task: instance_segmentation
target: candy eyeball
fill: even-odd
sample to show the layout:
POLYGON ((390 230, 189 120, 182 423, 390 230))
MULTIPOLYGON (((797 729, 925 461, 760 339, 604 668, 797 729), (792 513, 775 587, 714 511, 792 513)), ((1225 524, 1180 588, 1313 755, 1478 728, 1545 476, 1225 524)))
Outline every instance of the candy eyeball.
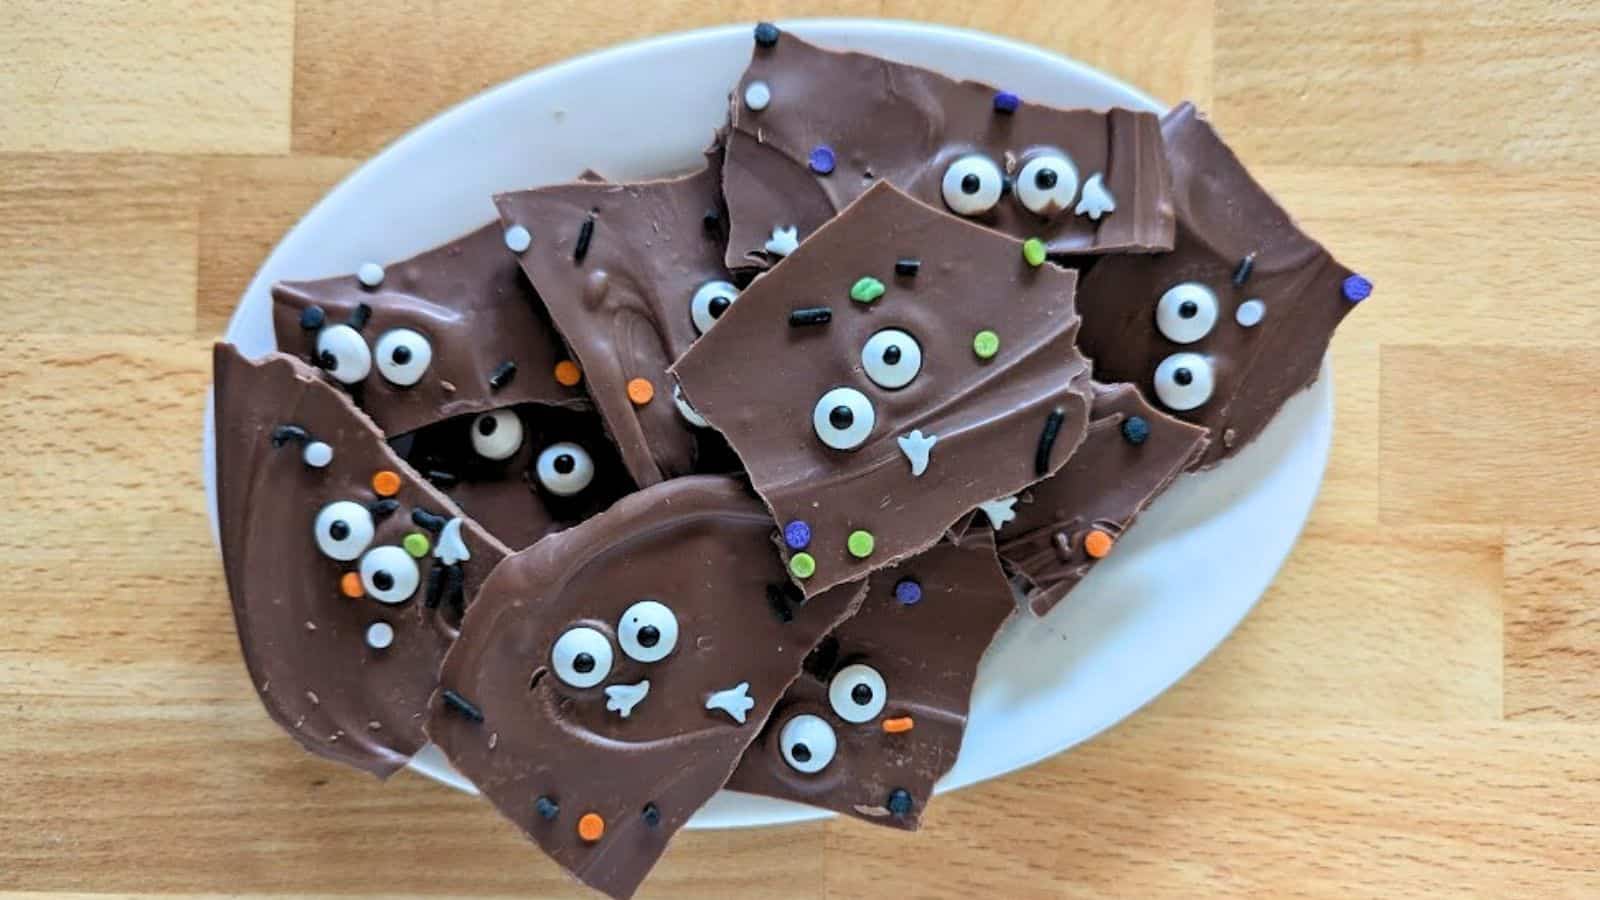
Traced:
POLYGON ((1176 411, 1185 411, 1197 408, 1209 400, 1214 390, 1214 373, 1208 358, 1195 353, 1183 352, 1170 355, 1157 366, 1154 375, 1154 385, 1157 398, 1164 406, 1176 411))
POLYGON ((551 652, 551 663, 556 676, 563 682, 573 687, 584 688, 592 687, 602 682, 609 675, 613 661, 613 651, 608 638, 594 627, 579 626, 567 630, 556 640, 551 652))
POLYGON ((1156 322, 1158 330, 1167 338, 1175 343, 1186 344, 1199 340, 1211 332, 1217 320, 1219 306, 1217 298, 1210 288, 1196 282, 1183 282, 1168 289, 1159 300, 1156 309, 1156 322))
POLYGON ((863 347, 862 362, 867 376, 877 385, 890 390, 899 389, 911 383, 919 373, 922 362, 922 354, 919 343, 909 334, 897 329, 883 329, 872 335, 863 347))
POLYGON ((736 300, 738 295, 738 289, 731 283, 721 280, 712 280, 701 285, 696 291, 691 301, 691 317, 697 332, 702 333, 708 331, 736 300))
POLYGON ((839 387, 828 391, 816 402, 813 414, 813 429, 824 444, 836 450, 852 450, 862 445, 870 435, 875 423, 875 412, 869 399, 858 390, 846 387, 839 387))
POLYGON ((431 363, 432 349, 429 340, 418 332, 407 328, 397 328, 384 333, 376 342, 374 353, 376 364, 383 378, 393 384, 404 387, 416 384, 431 363))
POLYGON ((870 721, 882 712, 887 701, 886 683, 878 670, 863 664, 853 664, 841 669, 829 684, 829 701, 834 712, 847 722, 858 724, 870 721))
POLYGON ((820 717, 808 713, 795 716, 783 725, 779 734, 780 751, 786 764, 795 770, 804 774, 814 774, 826 768, 831 762, 837 752, 837 738, 832 727, 820 717))
POLYGON ((651 663, 659 661, 670 655, 675 648, 678 636, 678 623, 675 615, 670 608, 656 600, 643 600, 633 603, 623 614, 617 626, 618 643, 624 653, 630 658, 643 663, 651 663))
POLYGON ((1070 159, 1063 155, 1052 153, 1033 157, 1024 164, 1016 177, 1015 188, 1017 200, 1030 212, 1043 216, 1050 216, 1070 207, 1078 189, 1078 172, 1070 159))
POLYGON ((499 461, 509 458, 520 449, 523 439, 523 424, 513 409, 503 408, 477 415, 471 426, 471 439, 475 452, 486 459, 499 461))
POLYGON ((572 442, 558 442, 543 449, 538 456, 535 467, 538 480, 545 489, 559 496, 572 496, 584 490, 594 479, 595 469, 591 456, 584 448, 572 442))
POLYGON ((347 325, 333 325, 318 331, 315 363, 332 377, 344 384, 355 384, 365 379, 372 369, 372 352, 359 332, 347 325))
POLYGON ((982 154, 971 154, 955 159, 946 170, 942 180, 942 193, 945 204, 955 213, 965 216, 975 216, 984 214, 994 208, 999 201, 1004 189, 1004 176, 998 165, 992 160, 982 154))
POLYGON ((372 549, 361 558, 359 572, 363 587, 368 595, 382 603, 392 605, 407 601, 415 592, 421 578, 414 558, 401 546, 383 545, 372 549))
POLYGON ((357 558, 366 550, 374 537, 375 527, 371 513, 366 507, 351 501, 335 501, 323 507, 315 517, 314 534, 319 550, 326 556, 335 560, 348 562, 357 558))

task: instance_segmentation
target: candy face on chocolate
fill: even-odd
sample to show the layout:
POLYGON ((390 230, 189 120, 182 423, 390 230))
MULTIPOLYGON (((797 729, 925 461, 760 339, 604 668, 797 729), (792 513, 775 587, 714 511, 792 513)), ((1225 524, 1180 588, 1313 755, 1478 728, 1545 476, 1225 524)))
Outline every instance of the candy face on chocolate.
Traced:
POLYGON ((784 32, 773 46, 755 46, 750 64, 734 91, 724 173, 731 228, 726 260, 730 268, 769 266, 879 179, 888 180, 918 199, 1019 239, 1037 236, 1048 254, 1059 255, 1171 249, 1174 237, 1168 173, 1156 116, 1128 110, 1064 110, 1028 103, 986 84, 956 81, 927 70, 862 54, 824 50, 784 32))
POLYGON ((1195 464, 1203 469, 1226 459, 1255 438, 1287 399, 1314 382, 1332 333, 1352 307, 1370 292, 1371 285, 1334 260, 1322 246, 1303 232, 1254 179, 1191 104, 1183 104, 1162 119, 1162 128, 1173 173, 1173 196, 1178 218, 1177 238, 1172 253, 1102 259, 1083 280, 1077 300, 1085 321, 1079 343, 1094 361, 1097 380, 1136 383, 1159 408, 1210 430, 1212 442, 1195 464))
POLYGON ((740 296, 722 264, 722 203, 719 191, 720 171, 714 157, 706 169, 682 178, 630 184, 585 181, 501 195, 495 199, 507 228, 524 227, 536 237, 518 258, 571 347, 596 404, 633 478, 642 486, 693 472, 727 472, 735 465, 718 435, 701 425, 694 410, 674 396, 664 371, 699 335, 710 330, 740 296))
POLYGON ((626 496, 611 509, 507 559, 485 583, 444 666, 427 733, 497 808, 578 879, 617 898, 631 895, 679 827, 721 786, 800 668, 808 650, 858 607, 865 586, 846 585, 802 603, 772 548, 774 525, 762 505, 731 478, 690 475, 626 496))
POLYGON ((863 607, 810 654, 803 674, 791 687, 727 784, 732 789, 799 801, 892 827, 916 829, 936 781, 954 765, 963 735, 976 666, 995 633, 1016 609, 1013 593, 995 557, 993 544, 982 534, 958 546, 942 542, 896 567, 873 573, 863 607))
POLYGON ((687 399, 733 446, 780 524, 804 523, 807 543, 784 542, 791 573, 808 594, 857 578, 932 545, 955 520, 982 503, 1006 498, 1060 467, 1081 439, 1088 419, 1088 364, 1073 345, 1078 321, 1072 303, 1075 274, 1052 265, 1032 266, 1023 257, 1020 243, 920 203, 881 182, 777 267, 751 284, 734 307, 673 366, 687 399))
POLYGON ((300 282, 285 282, 274 286, 274 325, 279 349, 321 368, 329 382, 344 387, 386 435, 395 436, 452 417, 527 403, 584 408, 587 404, 579 387, 558 383, 551 373, 567 354, 508 245, 519 239, 494 222, 456 240, 402 262, 366 265, 355 275, 300 282))
POLYGON ((218 512, 225 570, 242 648, 253 682, 272 717, 311 752, 387 777, 425 744, 421 719, 464 606, 488 571, 509 552, 406 466, 343 393, 328 385, 317 371, 282 353, 249 362, 228 344, 215 347, 218 512))

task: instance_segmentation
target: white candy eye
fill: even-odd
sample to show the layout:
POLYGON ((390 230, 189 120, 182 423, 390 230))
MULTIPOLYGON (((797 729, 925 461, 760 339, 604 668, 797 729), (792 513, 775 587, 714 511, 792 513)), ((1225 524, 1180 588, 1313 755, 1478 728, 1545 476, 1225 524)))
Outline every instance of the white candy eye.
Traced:
POLYGON ((1168 289, 1159 300, 1156 312, 1156 324, 1162 334, 1175 343, 1186 344, 1199 340, 1211 332, 1218 317, 1218 302, 1216 296, 1207 286, 1194 282, 1183 282, 1168 289))
POLYGON ((860 446, 867 440, 875 424, 875 413, 871 403, 865 395, 853 388, 839 387, 828 391, 818 400, 814 408, 813 419, 814 430, 825 445, 838 450, 850 450, 860 446))
POLYGON ((346 561, 354 560, 364 552, 374 537, 375 529, 371 514, 366 507, 351 501, 336 501, 323 507, 316 517, 314 525, 315 538, 319 549, 323 554, 335 560, 346 561))
POLYGON ((975 216, 988 212, 997 204, 1002 194, 1004 181, 1000 168, 989 158, 980 154, 971 154, 957 159, 947 168, 942 181, 942 193, 945 204, 953 211, 963 216, 975 216))
POLYGON ((837 749, 837 739, 832 727, 820 717, 808 713, 795 716, 785 723, 779 734, 780 750, 785 761, 790 767, 804 774, 813 774, 827 767, 834 757, 837 749))
POLYGON ((359 332, 347 325, 334 325, 322 329, 318 334, 316 348, 316 363, 341 383, 354 384, 366 378, 371 371, 372 361, 371 351, 359 332))
POLYGON ((1164 406, 1177 411, 1185 411, 1199 407, 1210 399, 1214 386, 1213 370, 1208 360, 1199 354, 1184 352, 1170 355, 1157 366, 1154 376, 1155 391, 1159 400, 1164 406))
POLYGON ((580 688, 592 687, 602 682, 608 675, 612 667, 613 653, 609 640, 598 630, 585 626, 570 628, 558 638, 551 651, 552 666, 558 678, 566 684, 580 688))
POLYGON ((618 642, 623 652, 629 657, 640 662, 651 663, 664 659, 674 650, 678 636, 678 623, 675 615, 669 607, 655 600, 642 600, 633 604, 623 613, 617 628, 618 642))
POLYGON ((829 700, 834 712, 847 722, 862 723, 869 721, 881 713, 887 701, 887 691, 884 679, 874 668, 861 664, 854 664, 841 669, 829 684, 829 700))
POLYGON ((399 386, 411 386, 419 381, 431 362, 432 356, 431 343, 421 334, 408 328, 397 328, 384 333, 376 343, 374 353, 380 374, 388 381, 399 386))
POLYGON ((591 455, 579 445, 568 442, 560 442, 546 447, 539 455, 536 464, 537 477, 543 487, 558 496, 571 496, 580 492, 592 482, 595 472, 591 455))
POLYGON ((867 376, 879 386, 891 390, 903 387, 915 379, 920 370, 922 359, 920 345, 910 334, 897 329, 884 329, 872 335, 864 346, 862 353, 862 362, 867 376))
POLYGON ((362 557, 359 566, 361 580, 367 594, 380 602, 392 605, 404 602, 414 594, 419 584, 419 572, 414 558, 402 547, 391 545, 384 545, 372 549, 362 557))
POLYGON ((1029 211, 1042 216, 1050 216, 1070 207, 1078 189, 1078 173, 1073 163, 1066 156, 1051 154, 1034 157, 1026 162, 1018 174, 1015 184, 1015 190, 1018 201, 1029 211))
POLYGON ((471 437, 474 449, 480 456, 492 460, 504 460, 515 454, 523 442, 523 426, 521 420, 513 410, 503 408, 481 414, 472 422, 471 437))
POLYGON ((697 332, 703 333, 709 330, 738 297, 738 290, 732 283, 720 280, 713 280, 705 283, 696 290, 691 302, 691 312, 692 320, 697 332))

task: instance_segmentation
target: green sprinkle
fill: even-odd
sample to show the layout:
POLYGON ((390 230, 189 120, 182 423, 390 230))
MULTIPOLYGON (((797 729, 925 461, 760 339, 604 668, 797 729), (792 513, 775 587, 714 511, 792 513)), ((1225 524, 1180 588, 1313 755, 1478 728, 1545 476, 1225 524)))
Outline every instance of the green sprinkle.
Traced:
POLYGON ((1043 241, 1037 238, 1028 238, 1023 244, 1022 250, 1024 259, 1030 266, 1039 267, 1046 261, 1047 249, 1043 241))
POLYGON ((988 359, 993 357, 997 354, 1000 344, 999 336, 993 331, 989 330, 982 330, 975 335, 973 341, 973 350, 980 359, 988 359))
POLYGON ((813 556, 808 553, 800 552, 792 555, 789 561, 789 569, 792 575, 801 579, 810 578, 816 571, 816 562, 813 556))
POLYGON ((413 532, 406 535, 403 540, 404 549, 413 557, 422 558, 427 554, 430 548, 430 543, 426 536, 417 532, 413 532))
POLYGON ((847 548, 852 555, 858 558, 865 558, 871 555, 875 547, 875 538, 869 531, 861 530, 855 530, 847 537, 847 548))
POLYGON ((869 276, 861 278, 855 282, 850 291, 851 298, 855 301, 865 303, 871 303, 884 295, 886 289, 883 283, 877 279, 869 276))

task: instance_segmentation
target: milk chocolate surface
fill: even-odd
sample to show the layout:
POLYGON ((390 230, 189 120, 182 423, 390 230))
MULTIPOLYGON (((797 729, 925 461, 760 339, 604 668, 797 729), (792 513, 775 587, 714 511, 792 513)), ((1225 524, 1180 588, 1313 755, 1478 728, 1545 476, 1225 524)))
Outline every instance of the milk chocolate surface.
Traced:
POLYGON ((816 643, 858 607, 865 585, 846 585, 802 603, 770 546, 774 527, 765 509, 733 478, 694 476, 665 482, 628 496, 607 511, 509 558, 486 581, 446 662, 429 718, 428 734, 497 808, 575 877, 614 897, 629 897, 688 817, 721 787, 816 643))
POLYGON ((218 344, 214 352, 218 515, 225 571, 242 649, 253 683, 272 718, 311 752, 385 777, 400 768, 424 743, 422 717, 465 601, 508 550, 473 523, 392 453, 371 421, 308 366, 280 353, 252 363, 227 344, 218 344), (464 550, 469 556, 456 562, 461 591, 449 596, 444 559, 464 550), (418 525, 412 514, 419 510, 455 524, 439 531, 418 525), (373 482, 380 472, 395 479, 397 489, 389 498, 378 495, 373 482), (429 579, 440 578, 440 603, 428 607, 429 579), (407 539, 429 545, 420 559, 402 548, 407 539), (282 426, 295 426, 303 436, 287 436, 282 426), (337 513, 318 519, 334 503, 337 513))
POLYGON ((1259 434, 1286 400, 1315 381, 1332 332, 1355 304, 1344 292, 1353 273, 1297 227, 1287 213, 1261 187, 1191 104, 1183 104, 1164 117, 1162 127, 1172 168, 1179 230, 1174 251, 1162 255, 1105 257, 1083 280, 1077 302, 1085 320, 1079 344, 1094 361, 1096 379, 1105 382, 1137 383, 1153 403, 1183 419, 1209 428, 1213 440, 1196 465, 1207 468, 1236 453, 1259 434))
POLYGON ((724 215, 719 187, 718 153, 712 153, 708 167, 687 177, 629 184, 578 182, 501 195, 495 199, 506 227, 523 226, 533 235, 532 244, 517 256, 582 367, 587 385, 634 479, 642 486, 694 472, 727 472, 734 464, 717 434, 690 421, 680 409, 664 371, 738 296, 722 263, 724 215))
POLYGON ((1171 249, 1174 238, 1169 176, 1156 115, 1128 110, 1064 110, 1022 101, 1009 113, 1000 88, 975 82, 959 82, 928 70, 864 54, 825 50, 784 31, 773 47, 754 46, 750 64, 734 90, 724 176, 731 226, 726 258, 729 268, 765 266, 778 256, 766 247, 775 230, 793 228, 801 241, 880 178, 926 203, 970 215, 972 221, 1017 238, 1039 237, 1053 255, 1171 249), (957 187, 968 174, 976 179, 965 194, 957 187), (947 202, 947 175, 959 200, 947 202))
POLYGON ((821 642, 728 783, 728 788, 807 803, 887 826, 916 830, 936 781, 954 765, 964 732, 977 665, 998 629, 1016 610, 1014 596, 986 534, 958 546, 944 541, 897 566, 873 573, 862 609, 821 642))
POLYGON ((323 368, 329 381, 346 389, 386 435, 394 436, 452 417, 533 402, 580 408, 587 405, 581 387, 564 387, 553 379, 554 366, 568 355, 506 243, 503 227, 493 222, 451 242, 406 260, 382 266, 382 283, 370 288, 356 275, 274 285, 274 325, 279 349, 323 368), (393 364, 397 349, 414 366, 423 353, 414 340, 383 342, 394 329, 408 329, 422 336, 431 359, 412 384, 399 384, 386 374, 407 368, 393 364), (326 359, 318 352, 323 330, 351 323, 353 317, 360 326, 357 341, 324 342, 322 349, 333 351, 326 359), (351 383, 339 376, 355 372, 364 351, 371 366, 367 375, 351 383), (322 327, 303 327, 303 317, 310 306, 322 309, 322 327), (358 309, 364 303, 371 312, 363 324, 358 309))
POLYGON ((1089 417, 1088 363, 1074 346, 1079 321, 1071 303, 1076 274, 1050 264, 1029 266, 1016 241, 920 203, 883 181, 817 232, 790 257, 751 284, 711 331, 673 366, 689 402, 728 438, 780 525, 804 524, 809 540, 784 547, 792 570, 808 595, 863 576, 932 545, 953 522, 980 504, 1009 496, 1060 468, 1081 440, 1089 417), (814 321, 818 309, 827 311, 827 322, 814 321))

